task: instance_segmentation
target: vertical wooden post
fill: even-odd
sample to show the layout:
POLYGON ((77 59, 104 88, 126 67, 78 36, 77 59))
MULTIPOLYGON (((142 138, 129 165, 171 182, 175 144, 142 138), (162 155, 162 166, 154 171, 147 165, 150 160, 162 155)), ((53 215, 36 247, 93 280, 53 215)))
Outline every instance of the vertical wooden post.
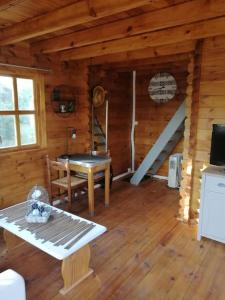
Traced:
POLYGON ((47 183, 48 187, 48 191, 50 203, 52 205, 53 200, 52 191, 51 179, 51 175, 50 164, 48 155, 46 155, 46 159, 47 171, 47 178, 48 182, 47 183))
POLYGON ((187 118, 185 122, 184 154, 182 179, 181 186, 181 194, 182 198, 180 201, 181 208, 180 211, 180 218, 185 221, 189 220, 194 220, 196 216, 192 209, 192 191, 194 183, 195 167, 196 146, 197 140, 197 127, 198 123, 199 103, 201 72, 202 53, 203 45, 203 40, 197 41, 194 56, 189 65, 188 88, 186 100, 187 104, 187 118))
POLYGON ((188 155, 192 163, 191 174, 190 191, 189 214, 189 222, 193 222, 196 218, 197 217, 195 213, 192 209, 193 197, 193 193, 192 195, 194 185, 195 167, 196 148, 197 140, 197 131, 199 111, 199 105, 201 74, 202 54, 203 44, 203 40, 198 40, 200 41, 197 41, 194 59, 194 70, 193 87, 191 107, 190 126, 190 142, 188 155))

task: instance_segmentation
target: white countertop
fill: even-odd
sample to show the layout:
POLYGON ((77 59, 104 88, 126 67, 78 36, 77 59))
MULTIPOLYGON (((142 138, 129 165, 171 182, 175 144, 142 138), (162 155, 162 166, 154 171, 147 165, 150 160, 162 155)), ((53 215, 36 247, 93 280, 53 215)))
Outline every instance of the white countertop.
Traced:
POLYGON ((210 166, 208 167, 201 172, 204 174, 216 176, 223 177, 225 176, 225 167, 210 166))

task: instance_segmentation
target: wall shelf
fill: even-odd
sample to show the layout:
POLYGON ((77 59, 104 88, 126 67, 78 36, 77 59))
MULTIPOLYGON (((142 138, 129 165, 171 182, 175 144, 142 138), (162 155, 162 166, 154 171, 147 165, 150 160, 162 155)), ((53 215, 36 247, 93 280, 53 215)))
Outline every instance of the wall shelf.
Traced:
POLYGON ((68 116, 76 110, 76 92, 75 88, 70 86, 64 85, 59 85, 54 88, 52 92, 52 105, 54 112, 61 116, 65 117, 68 116))

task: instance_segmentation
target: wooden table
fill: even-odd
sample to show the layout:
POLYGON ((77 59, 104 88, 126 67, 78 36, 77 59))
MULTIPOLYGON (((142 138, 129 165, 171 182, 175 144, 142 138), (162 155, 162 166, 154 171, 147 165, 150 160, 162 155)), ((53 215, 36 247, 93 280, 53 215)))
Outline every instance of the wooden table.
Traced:
POLYGON ((80 172, 86 174, 87 174, 88 184, 88 194, 89 212, 92 217, 94 214, 94 188, 95 174, 99 172, 104 172, 105 180, 105 206, 108 207, 109 205, 110 183, 110 168, 111 158, 108 157, 96 156, 85 154, 72 154, 70 155, 62 155, 57 159, 60 161, 65 161, 65 159, 69 159, 70 167, 71 170, 76 172, 80 172))
POLYGON ((72 214, 53 207, 52 208, 52 216, 46 224, 30 224, 25 221, 25 216, 29 201, 27 201, 7 208, 0 211, 0 227, 4 227, 4 236, 8 250, 16 247, 25 241, 59 260, 62 260, 62 267, 61 267, 64 286, 60 291, 63 295, 76 286, 93 273, 93 270, 89 268, 90 252, 89 242, 90 242, 102 234, 106 231, 106 227, 89 221, 72 214))

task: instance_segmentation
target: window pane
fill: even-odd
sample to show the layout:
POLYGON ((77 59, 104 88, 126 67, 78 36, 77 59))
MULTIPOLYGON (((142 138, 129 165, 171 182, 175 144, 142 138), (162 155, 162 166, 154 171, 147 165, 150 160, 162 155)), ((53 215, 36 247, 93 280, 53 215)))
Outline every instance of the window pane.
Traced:
POLYGON ((11 77, 4 76, 0 76, 0 111, 7 111, 14 110, 14 101, 13 84, 13 78, 11 77))
POLYGON ((17 78, 17 86, 18 100, 18 104, 19 110, 34 110, 34 99, 33 84, 33 80, 29 79, 19 78, 17 78))
POLYGON ((34 144, 36 143, 36 133, 35 120, 35 116, 32 114, 28 115, 20 115, 19 118, 20 125, 20 129, 21 145, 25 145, 34 144))
POLYGON ((5 116, 0 116, 0 148, 4 148, 17 146, 16 131, 15 116, 9 115, 5 116))

